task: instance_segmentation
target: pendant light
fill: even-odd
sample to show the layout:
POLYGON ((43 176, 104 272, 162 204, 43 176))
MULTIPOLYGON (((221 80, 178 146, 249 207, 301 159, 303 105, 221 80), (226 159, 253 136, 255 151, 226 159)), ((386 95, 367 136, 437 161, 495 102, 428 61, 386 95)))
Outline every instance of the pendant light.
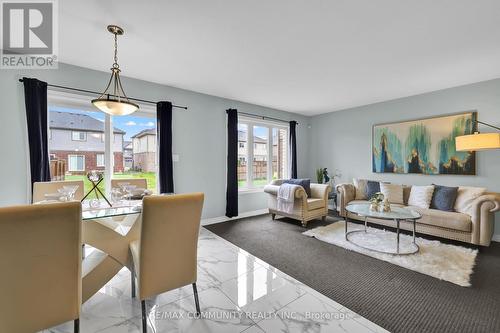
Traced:
MULTIPOLYGON (((500 133, 480 133, 476 131, 474 134, 458 136, 455 138, 456 148, 457 151, 475 151, 495 149, 500 149, 500 133)), ((475 123, 484 125, 492 128, 500 131, 500 128, 477 120, 475 120, 475 123)))
POLYGON ((117 36, 125 34, 122 28, 115 25, 107 25, 107 30, 114 35, 114 62, 111 69, 111 77, 103 93, 96 99, 92 99, 92 104, 100 110, 108 114, 117 116, 130 114, 138 110, 139 106, 129 100, 123 89, 120 78, 120 69, 117 56, 117 36))

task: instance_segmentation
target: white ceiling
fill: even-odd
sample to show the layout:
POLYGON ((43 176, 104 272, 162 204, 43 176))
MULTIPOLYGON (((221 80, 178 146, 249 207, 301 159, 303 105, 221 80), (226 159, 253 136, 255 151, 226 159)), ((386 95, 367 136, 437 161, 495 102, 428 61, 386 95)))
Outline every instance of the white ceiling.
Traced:
POLYGON ((123 70, 122 75, 307 115, 312 115, 500 77, 500 0, 222 0, 171 0, 167 1, 97 0, 61 0, 60 5, 60 61, 107 72, 112 62, 112 37, 104 28, 109 24, 117 24, 125 28, 125 35, 119 39, 119 62, 123 70))

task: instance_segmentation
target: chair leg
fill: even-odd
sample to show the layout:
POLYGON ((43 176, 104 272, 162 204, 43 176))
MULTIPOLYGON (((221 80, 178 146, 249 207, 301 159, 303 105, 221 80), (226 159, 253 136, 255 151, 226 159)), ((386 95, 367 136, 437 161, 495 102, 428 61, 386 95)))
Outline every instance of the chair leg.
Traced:
POLYGON ((136 291, 135 274, 135 270, 133 267, 130 272, 131 274, 131 297, 134 298, 136 297, 136 291))
POLYGON ((146 308, 146 304, 145 300, 143 300, 141 301, 142 315, 142 331, 143 333, 147 333, 147 323, 146 308))
POLYGON ((78 318, 74 320, 74 333, 79 333, 80 324, 79 323, 79 318, 78 318))
POLYGON ((197 313, 196 311, 197 316, 200 316, 201 312, 200 310, 198 294, 197 289, 196 283, 194 283, 192 284, 193 288, 195 301, 196 309, 197 313))

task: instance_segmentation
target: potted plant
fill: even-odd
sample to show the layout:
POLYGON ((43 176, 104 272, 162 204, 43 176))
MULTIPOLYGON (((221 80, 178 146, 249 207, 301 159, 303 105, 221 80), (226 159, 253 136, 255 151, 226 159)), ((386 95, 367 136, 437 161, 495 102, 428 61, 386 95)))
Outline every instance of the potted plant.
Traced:
POLYGON ((316 170, 316 177, 317 183, 322 184, 323 184, 325 174, 326 170, 326 168, 319 168, 317 169, 316 170))

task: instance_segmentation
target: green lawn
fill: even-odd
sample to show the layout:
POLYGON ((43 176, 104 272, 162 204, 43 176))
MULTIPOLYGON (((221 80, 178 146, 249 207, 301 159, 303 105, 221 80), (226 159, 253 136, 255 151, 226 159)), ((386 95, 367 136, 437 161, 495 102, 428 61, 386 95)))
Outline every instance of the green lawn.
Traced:
MULTIPOLYGON (((147 180, 147 184, 148 188, 154 192, 156 192, 156 177, 154 172, 135 172, 129 171, 131 172, 117 173, 113 173, 113 179, 141 178, 145 178, 147 180)), ((65 180, 84 180, 84 189, 85 195, 92 187, 91 182, 87 179, 86 175, 66 175, 65 180)), ((99 185, 99 189, 105 194, 104 187, 104 181, 99 185)), ((95 193, 91 193, 87 198, 95 198, 95 193)))
MULTIPOLYGON (((268 183, 267 179, 256 179, 258 180, 253 180, 253 183, 255 187, 264 186, 268 184, 268 183)), ((244 187, 246 183, 247 182, 243 180, 239 180, 241 181, 238 181, 238 187, 244 187)))

